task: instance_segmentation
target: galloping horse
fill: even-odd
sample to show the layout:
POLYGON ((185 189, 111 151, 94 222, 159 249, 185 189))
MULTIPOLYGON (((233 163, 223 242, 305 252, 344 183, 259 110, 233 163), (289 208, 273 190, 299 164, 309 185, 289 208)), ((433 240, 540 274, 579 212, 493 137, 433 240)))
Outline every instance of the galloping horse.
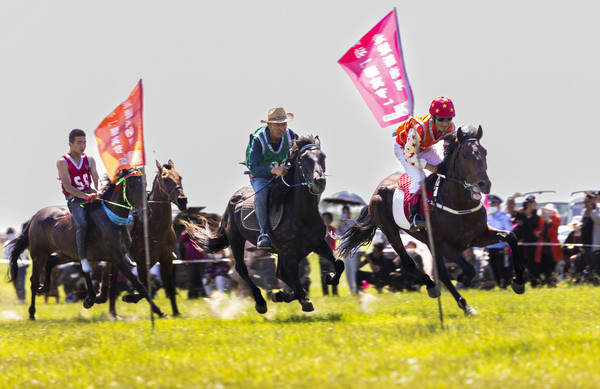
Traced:
MULTIPOLYGON (((88 212, 87 257, 90 262, 106 261, 121 271, 143 297, 147 298, 154 312, 164 318, 164 313, 149 299, 146 289, 132 273, 125 258, 121 232, 110 219, 109 214, 116 220, 127 219, 130 208, 142 209, 144 191, 141 173, 138 169, 124 169, 119 172, 114 182, 105 187, 97 204, 92 204, 88 212)), ((17 265, 17 258, 28 246, 33 263, 31 279, 32 300, 29 309, 29 318, 35 321, 35 294, 42 294, 48 286, 47 283, 40 287, 40 276, 43 272, 50 257, 57 258, 60 262, 78 261, 77 247, 71 213, 65 207, 46 207, 37 212, 25 225, 22 232, 13 245, 10 257, 11 282, 16 279, 17 265)), ((90 308, 95 302, 94 290, 89 274, 85 273, 88 291, 88 295, 84 302, 84 308, 90 308)))
MULTIPOLYGON (((327 282, 337 285, 344 268, 343 261, 335 258, 333 251, 325 240, 326 227, 318 209, 319 196, 325 189, 326 184, 325 171, 325 155, 321 149, 319 138, 310 136, 297 139, 292 146, 289 158, 289 169, 288 174, 277 181, 271 190, 271 204, 283 204, 283 211, 279 224, 272 232, 274 252, 278 254, 277 277, 293 289, 293 293, 278 292, 272 296, 274 302, 290 302, 297 298, 304 312, 314 311, 312 303, 301 285, 298 269, 300 260, 312 252, 316 253, 328 259, 334 264, 335 272, 328 275, 327 282)), ((215 252, 230 246, 236 262, 236 270, 252 290, 257 313, 267 313, 267 305, 260 291, 249 275, 244 259, 244 241, 256 242, 259 232, 247 229, 242 223, 242 203, 253 196, 253 189, 249 186, 237 191, 230 199, 217 231, 213 225, 206 223, 202 226, 189 223, 185 224, 190 236, 205 252, 215 252)))
MULTIPOLYGON (((444 265, 444 258, 458 263, 462 271, 457 280, 468 286, 475 274, 473 266, 463 257, 462 252, 469 247, 483 247, 500 242, 508 242, 513 252, 515 276, 512 281, 512 289, 519 294, 524 293, 523 265, 517 246, 517 240, 514 232, 495 230, 487 225, 486 209, 481 206, 481 192, 488 194, 492 185, 487 175, 486 149, 479 143, 484 130, 469 125, 459 128, 456 133, 446 137, 445 158, 438 167, 438 173, 430 176, 427 181, 428 187, 435 183, 434 197, 429 201, 433 206, 430 214, 433 242, 429 242, 426 230, 409 234, 435 249, 437 265, 440 279, 455 298, 459 307, 467 314, 477 313, 456 290, 444 265)), ((393 216, 393 197, 402 173, 394 173, 381 182, 371 198, 369 205, 364 207, 357 218, 356 224, 344 234, 339 250, 343 256, 360 245, 369 244, 378 226, 385 235, 400 257, 404 268, 419 277, 426 286, 430 297, 438 297, 440 292, 431 278, 419 270, 405 249, 400 236, 400 229, 393 216)))
MULTIPOLYGON (((187 198, 184 194, 179 173, 175 170, 173 161, 169 160, 167 164, 162 165, 156 160, 158 171, 154 179, 152 189, 149 195, 148 201, 151 211, 151 215, 148 221, 149 248, 151 268, 157 261, 160 265, 161 276, 167 296, 171 302, 173 316, 179 316, 179 311, 176 302, 176 293, 173 276, 173 254, 177 242, 177 238, 173 229, 171 203, 176 205, 181 210, 185 210, 187 206, 187 198)), ((147 287, 147 277, 143 276, 147 273, 143 224, 139 219, 135 224, 132 233, 132 244, 129 251, 132 259, 136 262, 138 274, 141 282, 147 287)), ((111 281, 102 283, 101 293, 95 301, 102 304, 109 297, 109 315, 115 319, 117 315, 115 305, 117 295, 116 288, 118 272, 111 267, 106 267, 111 281)), ((126 302, 137 302, 136 297, 129 295, 123 298, 126 302)))

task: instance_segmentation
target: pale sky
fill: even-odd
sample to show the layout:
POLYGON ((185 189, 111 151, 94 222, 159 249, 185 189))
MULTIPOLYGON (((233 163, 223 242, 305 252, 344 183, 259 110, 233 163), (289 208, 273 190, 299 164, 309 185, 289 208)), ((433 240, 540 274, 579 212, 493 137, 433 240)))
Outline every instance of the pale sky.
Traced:
POLYGON ((488 169, 493 193, 505 197, 514 193, 545 189, 557 190, 567 202, 571 191, 600 187, 598 171, 599 139, 597 124, 600 82, 599 67, 600 30, 597 7, 593 1, 400 1, 308 0, 169 1, 3 0, 0 4, 0 113, 2 120, 0 155, 4 172, 0 195, 0 233, 9 226, 18 227, 39 209, 48 205, 66 205, 57 178, 56 159, 68 150, 68 132, 77 127, 88 132, 88 153, 96 158, 101 176, 104 172, 93 133, 101 120, 126 98, 141 77, 144 85, 144 130, 149 180, 155 176, 154 159, 164 163, 170 158, 184 178, 183 185, 191 206, 206 206, 209 212, 222 213, 232 192, 249 183, 241 165, 250 132, 259 127, 271 107, 282 106, 297 117, 289 126, 299 134, 319 135, 327 160, 328 181, 324 197, 342 190, 354 191, 367 200, 381 179, 401 166, 393 154, 392 127, 381 129, 337 60, 390 10, 397 8, 406 69, 415 96, 415 115, 424 115, 432 98, 442 95, 452 98, 457 111, 456 124, 482 124, 485 133, 481 143, 488 149, 488 169))

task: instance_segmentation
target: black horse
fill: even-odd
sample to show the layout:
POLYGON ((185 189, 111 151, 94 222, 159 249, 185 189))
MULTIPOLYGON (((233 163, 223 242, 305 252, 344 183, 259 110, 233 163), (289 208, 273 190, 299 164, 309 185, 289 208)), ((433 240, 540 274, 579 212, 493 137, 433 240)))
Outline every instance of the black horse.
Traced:
MULTIPOLYGON (((126 219, 131 209, 142 209, 144 190, 141 173, 138 169, 126 169, 119 171, 114 183, 105 186, 98 202, 90 205, 88 213, 89 225, 87 235, 87 257, 90 262, 106 261, 123 273, 142 297, 148 299, 153 311, 161 317, 166 315, 151 301, 145 288, 130 270, 124 255, 129 242, 123 242, 122 228, 113 224, 107 213, 112 212, 117 218, 126 219)), ((21 234, 14 242, 10 256, 10 264, 11 282, 16 279, 18 257, 28 247, 32 260, 31 290, 32 297, 28 315, 31 320, 35 320, 35 295, 44 293, 48 287, 47 283, 40 286, 40 278, 47 266, 52 267, 55 263, 47 264, 48 261, 63 262, 78 262, 77 247, 71 213, 65 207, 46 207, 37 212, 25 225, 21 234)), ((94 305, 96 296, 89 274, 85 273, 88 295, 84 302, 84 307, 89 308, 94 305)))
MULTIPOLYGON (((457 279, 468 286, 475 274, 473 266, 463 257, 462 252, 470 247, 483 247, 500 242, 508 242, 513 252, 515 276, 512 283, 513 290, 520 295, 524 292, 523 265, 517 246, 517 239, 513 232, 496 230, 487 225, 486 209, 481 205, 481 193, 489 193, 491 186, 487 173, 486 150, 480 143, 483 132, 481 127, 465 126, 458 129, 456 133, 445 137, 445 158, 438 167, 438 174, 432 174, 427 181, 428 187, 439 186, 432 200, 433 205, 430 218, 434 242, 429 242, 426 230, 410 234, 435 249, 438 270, 440 279, 452 294, 460 308, 467 314, 477 313, 456 290, 444 265, 444 258, 456 262, 463 271, 457 279)), ((426 286, 431 297, 438 297, 440 292, 431 278, 419 270, 411 257, 407 254, 400 236, 400 230, 393 216, 393 196, 398 184, 401 173, 394 173, 381 182, 371 198, 369 205, 363 208, 354 225, 343 236, 339 249, 341 255, 346 255, 359 246, 367 244, 371 241, 377 228, 382 230, 401 259, 403 268, 421 279, 426 286)))
MULTIPOLYGON (((300 260, 313 251, 334 263, 335 272, 328 275, 327 279, 329 283, 337 285, 344 268, 343 261, 335 258, 334 253, 325 239, 326 233, 326 226, 318 210, 319 196, 325 189, 326 184, 325 171, 325 155, 321 149, 319 137, 308 136, 296 140, 291 149, 289 159, 289 170, 287 175, 278 180, 271 190, 270 199, 272 204, 283 204, 283 213, 279 225, 272 232, 274 250, 278 255, 277 276, 292 289, 293 293, 278 292, 272 296, 274 302, 289 302, 297 299, 302 306, 302 310, 308 312, 314 310, 312 303, 301 285, 298 269, 300 260)), ((249 275, 244 259, 244 249, 245 241, 256 242, 259 232, 244 228, 242 221, 242 203, 253 195, 253 189, 248 186, 237 191, 231 198, 218 228, 209 223, 201 225, 187 223, 186 227, 191 238, 206 252, 215 252, 230 246, 236 262, 236 270, 252 290, 257 312, 267 313, 267 305, 260 291, 249 275)))

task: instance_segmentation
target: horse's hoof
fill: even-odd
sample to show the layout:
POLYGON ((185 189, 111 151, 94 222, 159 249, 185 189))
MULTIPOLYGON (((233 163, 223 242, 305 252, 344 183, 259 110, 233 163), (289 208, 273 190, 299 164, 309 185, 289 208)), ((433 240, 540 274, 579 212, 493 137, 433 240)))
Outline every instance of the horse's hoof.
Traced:
POLYGON ((129 295, 125 295, 122 297, 122 301, 129 303, 137 303, 142 299, 145 297, 140 294, 127 294, 129 295))
POLYGON ((99 294, 99 295, 96 296, 95 303, 100 304, 106 303, 107 301, 107 295, 103 296, 99 294))
POLYGON ((85 298, 83 301, 83 305, 85 309, 89 309, 94 305, 95 301, 92 299, 85 298))
POLYGON ((30 315, 29 318, 29 320, 34 321, 36 320, 34 315, 30 315))
POLYGON ((265 314, 267 311, 267 306, 266 304, 264 305, 255 305, 255 307, 256 311, 260 314, 265 314))
POLYGON ((283 302, 284 302, 284 296, 283 292, 279 291, 279 292, 272 294, 271 295, 271 300, 276 303, 283 302))
POLYGON ((158 314, 157 312, 158 317, 162 319, 166 319, 169 318, 169 315, 163 312, 159 312, 158 314))
POLYGON ((339 277, 336 277, 336 273, 328 273, 326 276, 325 280, 328 285, 338 285, 339 283, 339 277))
POLYGON ((516 294, 523 294, 525 291, 525 284, 519 284, 517 283, 513 280, 511 284, 511 286, 513 290, 516 294))
POLYGON ((303 313, 304 312, 310 312, 314 311, 314 308, 312 302, 309 300, 306 301, 301 303, 303 313))
POLYGON ((440 297, 441 293, 440 287, 434 286, 426 289, 430 298, 436 298, 440 297))
POLYGON ((473 308, 470 305, 466 304, 466 305, 464 308, 465 316, 477 316, 478 314, 478 312, 473 308))

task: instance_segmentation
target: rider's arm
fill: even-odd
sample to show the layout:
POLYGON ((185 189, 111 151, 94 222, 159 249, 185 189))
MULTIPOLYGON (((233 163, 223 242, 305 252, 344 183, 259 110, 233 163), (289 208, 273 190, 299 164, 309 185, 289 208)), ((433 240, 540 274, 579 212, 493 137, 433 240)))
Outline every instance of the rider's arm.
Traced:
POLYGON ((251 175, 255 177, 270 178, 272 177, 271 171, 271 167, 267 167, 261 166, 262 154, 262 146, 259 140, 255 137, 252 144, 248 165, 251 175))
POLYGON ((87 200, 89 195, 83 192, 72 186, 70 174, 69 174, 67 162, 61 157, 57 162, 57 166, 59 177, 61 181, 63 186, 67 192, 75 197, 87 200))
POLYGON ((408 131, 406 144, 404 148, 404 157, 407 162, 412 166, 419 168, 419 163, 422 169, 423 168, 434 172, 438 169, 436 167, 428 163, 425 159, 419 158, 419 146, 422 139, 417 129, 417 125, 408 131))

